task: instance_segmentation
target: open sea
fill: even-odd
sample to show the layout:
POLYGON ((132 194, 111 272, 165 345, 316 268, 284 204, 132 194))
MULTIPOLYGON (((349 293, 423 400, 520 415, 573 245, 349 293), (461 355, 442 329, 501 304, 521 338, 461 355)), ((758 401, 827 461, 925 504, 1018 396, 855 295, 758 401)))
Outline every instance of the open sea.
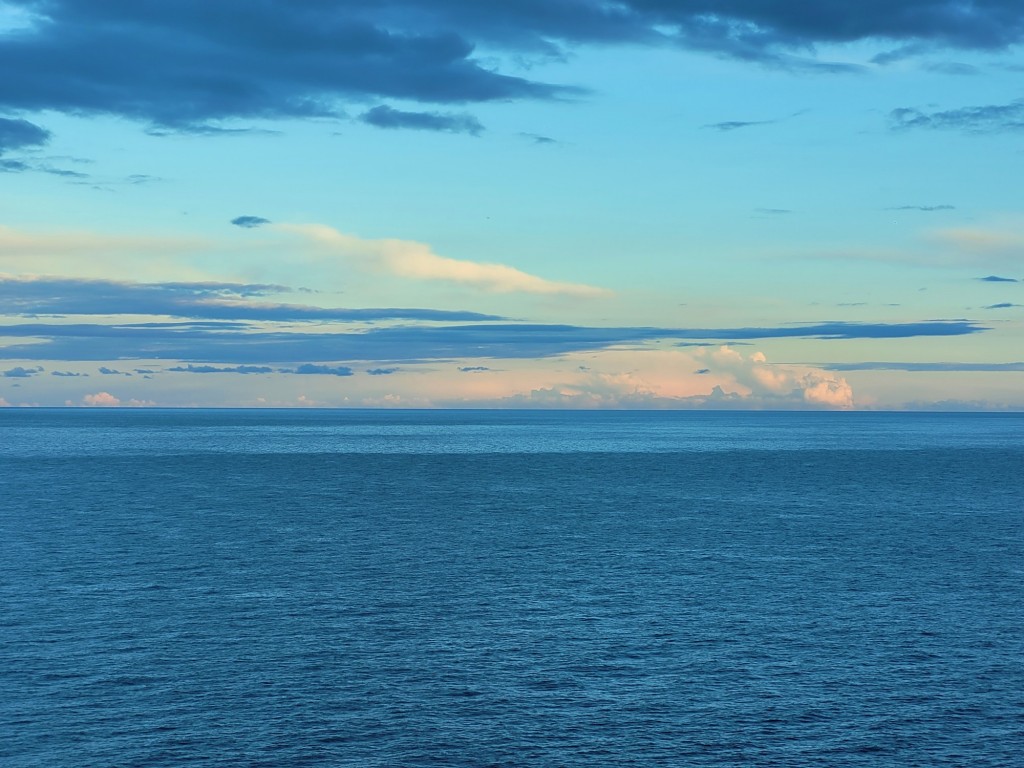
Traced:
POLYGON ((213 766, 527 766, 1024 766, 1024 414, 446 411, 287 411, 0 409, 0 764, 5 768, 213 766))

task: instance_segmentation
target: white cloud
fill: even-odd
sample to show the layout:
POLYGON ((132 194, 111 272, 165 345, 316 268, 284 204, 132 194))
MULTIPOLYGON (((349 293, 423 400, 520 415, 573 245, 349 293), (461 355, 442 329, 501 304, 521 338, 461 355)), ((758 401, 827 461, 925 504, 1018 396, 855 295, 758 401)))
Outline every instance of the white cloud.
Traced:
POLYGON ((57 275, 66 277, 110 279, 110 275, 129 274, 136 280, 195 280, 211 279, 206 267, 196 268, 186 263, 188 257, 210 251, 216 245, 211 241, 193 237, 124 235, 84 231, 30 232, 0 225, 0 271, 23 275, 57 275))
POLYGON ((428 245, 413 241, 394 239, 365 239, 343 233, 328 226, 316 224, 279 224, 272 227, 300 235, 329 253, 338 255, 366 269, 385 272, 400 277, 419 280, 439 280, 472 286, 499 293, 555 294, 582 297, 597 297, 610 295, 612 291, 588 285, 551 281, 505 265, 455 259, 435 254, 428 245))
POLYGON ((121 401, 113 395, 104 391, 91 394, 86 394, 82 400, 83 404, 87 406, 98 407, 116 407, 121 405, 121 401))

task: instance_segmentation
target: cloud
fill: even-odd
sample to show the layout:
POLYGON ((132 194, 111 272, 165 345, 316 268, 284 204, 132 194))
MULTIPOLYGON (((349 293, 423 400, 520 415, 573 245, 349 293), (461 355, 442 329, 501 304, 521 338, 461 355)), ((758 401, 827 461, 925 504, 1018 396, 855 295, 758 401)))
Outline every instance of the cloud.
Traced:
POLYGON ((21 119, 0 118, 0 155, 10 150, 44 145, 48 142, 51 136, 50 132, 28 121, 21 119))
POLYGON ((948 210, 954 210, 955 206, 947 204, 942 204, 938 205, 905 205, 889 207, 884 210, 909 211, 934 212, 948 210))
POLYGON ((465 373, 469 373, 489 371, 492 369, 485 366, 464 366, 458 368, 459 371, 465 373))
POLYGON ((483 132, 484 127, 473 115, 446 113, 401 111, 385 105, 379 105, 362 114, 359 119, 365 123, 380 128, 425 130, 438 132, 465 133, 476 136, 483 132))
POLYGON ((777 122, 776 120, 766 120, 762 121, 728 121, 706 124, 701 127, 708 128, 717 130, 721 132, 727 132, 750 127, 773 124, 777 122))
POLYGON ((716 328, 598 327, 504 323, 434 326, 388 326, 342 332, 262 331, 233 327, 208 327, 185 324, 14 324, 0 327, 0 336, 27 341, 0 347, 0 359, 23 360, 77 360, 158 359, 217 364, 247 364, 298 363, 311 360, 412 362, 428 360, 517 359, 547 358, 574 352, 624 346, 640 347, 655 340, 751 340, 777 338, 854 339, 895 339, 973 335, 990 329, 965 319, 911 323, 865 323, 835 322, 774 327, 716 328))
MULTIPOLYGON (((110 114, 148 121, 167 128, 194 131, 224 130, 215 123, 221 119, 336 116, 342 113, 339 101, 379 96, 443 103, 555 97, 569 90, 497 72, 474 58, 474 44, 459 24, 431 18, 432 2, 405 2, 392 7, 361 3, 281 0, 219 0, 215 7, 204 0, 181 0, 172 7, 124 0, 85 4, 72 0, 50 0, 44 6, 45 20, 19 34, 0 39, 0 71, 20 73, 0 82, 0 106, 20 110, 110 114)), ((10 0, 17 6, 37 9, 31 0, 10 0)))
POLYGON ((986 228, 972 227, 960 227, 937 230, 930 233, 928 237, 931 241, 953 249, 974 258, 989 258, 993 257, 1017 261, 1024 247, 1024 233, 986 228))
POLYGON ((131 376, 131 373, 125 372, 107 367, 101 366, 98 370, 100 374, 107 375, 118 375, 131 376))
POLYGON ((980 281, 991 282, 1010 282, 1015 283, 1020 281, 1014 278, 1003 277, 994 275, 988 275, 988 276, 977 278, 976 279, 980 281))
POLYGON ((1002 303, 997 303, 983 307, 990 310, 995 309, 1002 309, 1020 307, 1024 305, 1007 302, 1002 303))
POLYGON ((589 366, 579 366, 557 383, 544 384, 495 399, 492 404, 505 407, 574 408, 677 408, 848 409, 854 405, 852 388, 844 379, 830 372, 807 366, 782 366, 769 364, 762 353, 744 355, 727 346, 709 350, 703 349, 694 355, 675 350, 652 350, 639 355, 624 351, 610 351, 588 356, 589 366), (693 366, 697 360, 706 362, 705 373, 694 373, 693 366))
POLYGON ((88 374, 75 372, 63 371, 52 371, 51 375, 59 377, 88 377, 88 374))
POLYGON ((86 394, 82 400, 83 404, 87 406, 98 407, 117 407, 121 405, 120 399, 105 391, 101 391, 93 394, 86 394))
POLYGON ((2 376, 6 378, 28 378, 36 375, 44 370, 42 367, 28 368, 18 366, 2 372, 2 376))
POLYGON ((247 215, 239 216, 231 220, 230 224, 243 228, 256 228, 262 225, 270 223, 270 220, 259 216, 247 215))
POLYGON ((201 374, 220 373, 249 374, 266 374, 274 372, 273 368, 265 366, 245 366, 247 365, 221 367, 206 365, 200 365, 198 366, 189 364, 185 366, 178 366, 165 369, 170 372, 180 372, 201 374))
POLYGON ((959 130, 970 133, 988 133, 1024 130, 1024 99, 1019 99, 1007 104, 963 107, 958 109, 930 112, 908 107, 894 109, 889 113, 890 123, 894 129, 903 130, 919 128, 959 130))
POLYGON ((756 208, 755 212, 762 214, 769 215, 785 215, 793 213, 793 211, 789 209, 773 208, 756 208))
POLYGON ((345 366, 332 366, 312 364, 307 363, 299 366, 289 371, 281 371, 295 374, 304 375, 329 375, 345 377, 353 375, 353 370, 345 366))
POLYGON ((392 319, 465 321, 502 319, 496 316, 473 312, 410 308, 325 308, 302 305, 273 303, 253 300, 273 294, 292 291, 288 287, 279 285, 212 282, 133 283, 120 281, 41 277, 27 278, 0 275, 0 314, 37 315, 46 314, 69 315, 164 315, 208 319, 301 321, 305 320, 370 321, 392 319))
POLYGON ((345 234, 325 225, 280 224, 279 228, 300 235, 327 252, 339 255, 358 265, 410 279, 447 281, 501 293, 519 292, 538 294, 558 294, 581 297, 598 297, 610 295, 611 291, 593 286, 552 281, 529 274, 505 265, 454 259, 436 254, 426 244, 398 239, 364 239, 345 234))
POLYGON ((465 2, 461 0, 392 0, 383 4, 338 0, 179 0, 172 4, 137 1, 7 0, 7 5, 30 19, 17 33, 0 36, 0 71, 19 75, 0 79, 0 108, 21 112, 101 113, 145 121, 169 130, 205 133, 239 130, 219 124, 224 120, 340 116, 346 103, 386 98, 433 104, 456 104, 565 97, 579 90, 500 72, 503 61, 534 57, 559 58, 580 44, 673 45, 755 63, 799 69, 850 71, 853 65, 817 61, 815 45, 885 40, 901 43, 902 55, 937 46, 1000 51, 1024 38, 1024 10, 1017 0, 977 0, 968 4, 940 0, 906 0, 865 5, 864 0, 837 0, 827 3, 764 2, 760 0, 622 0, 612 3, 573 0, 465 2))
POLYGON ((694 372, 695 375, 706 375, 712 372, 710 370, 709 368, 702 368, 695 371, 694 372))
POLYGON ((829 370, 838 371, 849 371, 872 370, 932 372, 940 371, 945 372, 1024 372, 1024 362, 990 363, 964 362, 888 362, 870 361, 851 363, 834 363, 823 366, 829 370))
POLYGON ((401 369, 394 367, 388 368, 375 368, 367 369, 366 372, 368 375, 375 376, 379 376, 390 375, 396 373, 401 369))
POLYGON ((930 72, 947 75, 964 76, 975 76, 981 74, 982 70, 975 66, 960 62, 932 62, 924 65, 924 69, 930 72))

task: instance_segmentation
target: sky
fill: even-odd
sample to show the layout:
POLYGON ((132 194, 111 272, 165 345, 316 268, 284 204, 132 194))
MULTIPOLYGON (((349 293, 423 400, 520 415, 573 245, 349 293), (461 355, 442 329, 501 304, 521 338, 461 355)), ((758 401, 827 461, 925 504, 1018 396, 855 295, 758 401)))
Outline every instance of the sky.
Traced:
POLYGON ((387 0, 0 0, 0 295, 0 406, 323 407, 1024 410, 1024 5, 1018 0, 833 0, 825 4, 778 0, 387 0))

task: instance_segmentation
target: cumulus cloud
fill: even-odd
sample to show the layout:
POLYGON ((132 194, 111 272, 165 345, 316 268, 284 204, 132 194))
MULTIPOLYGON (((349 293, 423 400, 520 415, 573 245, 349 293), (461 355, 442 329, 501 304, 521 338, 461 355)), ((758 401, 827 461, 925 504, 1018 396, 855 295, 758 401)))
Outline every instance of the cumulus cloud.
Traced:
POLYGON ((520 292, 538 294, 557 294, 581 297, 597 297, 610 295, 611 291, 593 286, 552 281, 526 273, 510 266, 449 258, 434 253, 428 245, 419 242, 395 239, 365 239, 346 234, 325 225, 311 224, 306 225, 289 224, 277 226, 287 231, 300 235, 327 252, 347 259, 357 265, 405 278, 421 280, 438 280, 471 286, 499 293, 520 292))
POLYGON ((695 353, 698 358, 709 360, 711 371, 724 371, 733 375, 738 383, 749 389, 750 393, 759 395, 763 398, 787 400, 799 399, 808 404, 844 409, 853 407, 853 393, 848 381, 825 370, 802 367, 769 365, 764 353, 755 352, 745 357, 730 346, 723 346, 713 351, 699 350, 695 353))
MULTIPOLYGON (((833 373, 809 366, 771 365, 761 353, 743 355, 730 347, 722 346, 713 350, 701 350, 693 355, 677 350, 649 350, 642 352, 611 350, 588 356, 588 364, 563 375, 558 382, 529 386, 489 401, 505 407, 610 408, 657 408, 664 409, 713 407, 754 409, 850 409, 854 404, 852 389, 846 381, 833 373), (693 371, 696 362, 707 363, 701 373, 693 371)), ((481 385, 463 390, 466 401, 489 390, 481 385)), ((484 374, 492 377, 492 391, 501 378, 500 374, 484 374)))
POLYGON ((87 406, 100 407, 117 407, 121 405, 120 399, 113 395, 105 391, 101 391, 93 394, 86 394, 82 399, 82 403, 87 406))
POLYGON ((1020 281, 1014 278, 1003 277, 994 275, 988 275, 988 276, 977 278, 977 280, 987 282, 1006 282, 1015 283, 1020 281))
POLYGON ((448 113, 401 111, 385 105, 379 105, 362 114, 359 119, 365 123, 379 128, 392 129, 409 129, 456 133, 466 133, 476 136, 483 132, 484 127, 473 115, 448 113))

